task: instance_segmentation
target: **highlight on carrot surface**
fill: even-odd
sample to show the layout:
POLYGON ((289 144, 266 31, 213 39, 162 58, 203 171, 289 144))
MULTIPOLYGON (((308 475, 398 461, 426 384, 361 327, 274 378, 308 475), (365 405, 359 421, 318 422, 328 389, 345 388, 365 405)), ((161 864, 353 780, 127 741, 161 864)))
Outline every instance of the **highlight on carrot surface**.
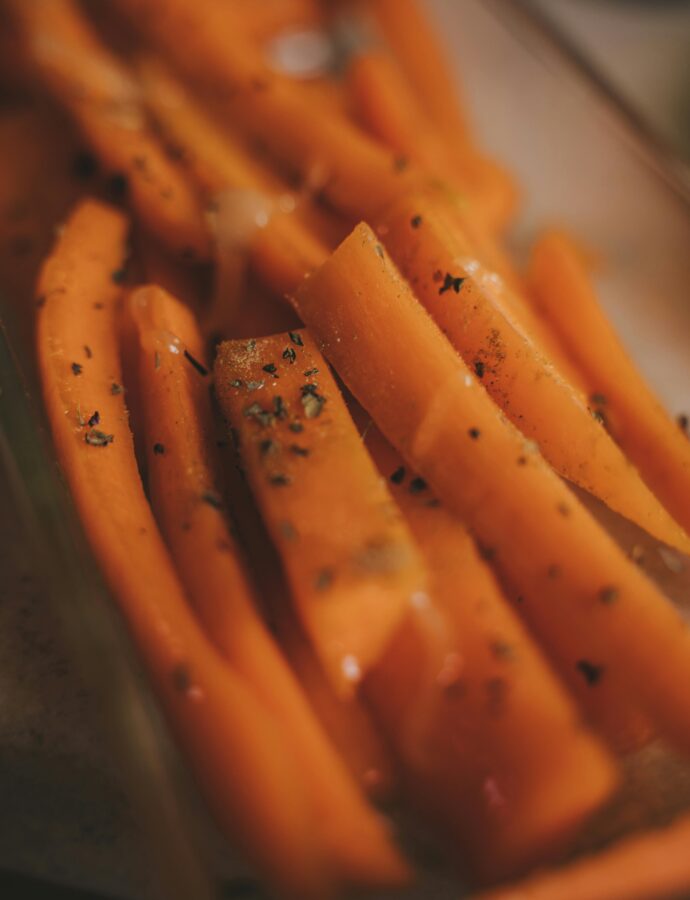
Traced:
POLYGON ((226 342, 220 346, 215 368, 217 394, 223 414, 236 433, 245 469, 266 525, 281 556, 298 615, 335 690, 349 695, 381 654, 416 597, 425 591, 426 574, 409 533, 361 443, 331 372, 306 331, 295 331, 258 340, 226 342))
POLYGON ((60 466, 69 486, 88 541, 119 606, 194 775, 220 825, 278 889, 293 897, 321 896, 327 881, 314 841, 313 818, 299 786, 299 774, 272 724, 243 683, 224 664, 195 621, 145 496, 136 463, 128 418, 119 355, 117 322, 121 288, 111 276, 123 266, 128 223, 122 213, 94 201, 85 201, 73 211, 40 275, 36 292, 43 299, 38 318, 37 347, 45 406, 60 466), (113 499, 104 515, 104 497, 113 499))
POLYGON ((690 749, 690 699, 683 687, 690 675, 690 629, 681 616, 614 543, 546 464, 533 443, 525 439, 502 414, 412 294, 369 227, 361 224, 320 269, 306 281, 294 297, 297 309, 331 365, 388 438, 453 511, 464 519, 515 593, 517 608, 598 727, 620 742, 634 740, 635 712, 639 709, 670 739, 685 751, 690 749))
POLYGON ((148 459, 148 485, 152 505, 180 578, 208 636, 236 672, 247 681, 256 701, 273 720, 284 747, 300 769, 295 776, 313 816, 316 844, 327 868, 337 873, 339 879, 350 884, 375 884, 398 879, 404 870, 388 836, 385 824, 366 802, 316 720, 303 693, 261 617, 238 548, 225 517, 218 466, 213 447, 212 416, 202 338, 190 312, 157 287, 143 287, 131 294, 127 308, 136 328, 139 362, 138 389, 142 398, 148 459))
POLYGON ((557 870, 538 873, 525 881, 476 896, 476 900, 580 900, 585 897, 589 900, 660 900, 687 896, 690 891, 690 858, 687 851, 690 841, 690 818, 682 816, 666 827, 633 835, 619 841, 595 855, 582 858, 557 870))
POLYGON ((21 0, 8 0, 10 10, 17 24, 24 54, 42 86, 72 117, 91 148, 112 176, 112 192, 122 199, 128 199, 143 223, 177 254, 189 259, 208 259, 210 245, 198 198, 180 170, 168 158, 149 129, 138 96, 137 84, 124 65, 103 46, 89 23, 72 0, 26 3, 21 0))
POLYGON ((430 603, 409 619, 367 681, 365 693, 401 759, 407 794, 440 828, 445 842, 479 881, 498 881, 561 853, 585 822, 607 800, 618 782, 614 764, 604 747, 582 725, 580 713, 502 593, 497 582, 462 522, 445 509, 423 480, 409 468, 375 428, 369 428, 364 439, 420 546, 430 574, 430 603))
POLYGON ((591 404, 623 449, 635 463, 650 487, 681 524, 690 529, 690 443, 682 430, 669 414, 635 365, 600 305, 591 278, 576 241, 565 232, 552 230, 546 233, 535 243, 530 261, 528 276, 536 309, 545 319, 587 380, 591 404))
POLYGON ((423 198, 408 197, 401 199, 379 218, 382 240, 419 299, 491 397, 526 437, 537 442, 543 456, 559 474, 580 486, 661 540, 688 553, 690 538, 661 505, 589 409, 583 397, 571 387, 521 328, 514 315, 502 305, 496 280, 477 264, 470 241, 457 229, 453 229, 433 202, 423 198))

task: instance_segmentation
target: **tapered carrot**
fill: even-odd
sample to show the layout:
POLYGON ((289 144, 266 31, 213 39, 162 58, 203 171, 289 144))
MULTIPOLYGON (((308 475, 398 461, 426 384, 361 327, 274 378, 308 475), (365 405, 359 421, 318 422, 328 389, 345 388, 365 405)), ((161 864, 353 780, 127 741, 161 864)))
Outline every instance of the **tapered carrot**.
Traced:
POLYGON ((139 361, 138 388, 143 401, 151 502, 181 579, 210 639, 251 687, 257 699, 276 722, 282 742, 299 767, 298 779, 313 811, 315 835, 329 865, 343 881, 354 884, 397 882, 404 869, 379 817, 370 809, 321 729, 288 666, 259 616, 237 547, 223 515, 217 462, 213 449, 212 417, 202 337, 190 312, 157 287, 145 287, 133 293, 128 308, 136 330, 139 361))
POLYGON ((125 619, 179 741, 217 819, 276 885, 293 897, 320 896, 325 883, 313 833, 313 818, 299 785, 294 764, 256 699, 225 665, 193 617, 141 486, 133 449, 119 359, 117 319, 121 288, 111 278, 123 263, 128 222, 118 211, 89 200, 73 211, 41 273, 37 289, 43 304, 39 312, 37 345, 44 399, 59 462, 70 488, 88 540, 125 619))
POLYGON ((538 442, 541 453, 559 473, 587 490, 661 540, 687 552, 690 547, 690 539, 657 500, 587 406, 585 401, 556 371, 498 299, 491 277, 486 278, 474 259, 471 244, 457 229, 453 232, 433 204, 418 198, 402 198, 380 219, 386 247, 433 318, 498 405, 523 434, 538 442))
POLYGON ((665 828, 633 835, 623 839, 601 852, 575 861, 557 870, 537 873, 523 882, 504 887, 476 897, 475 900, 590 900, 678 900, 690 894, 690 818, 684 815, 665 828))
POLYGON ((607 799, 617 781, 613 763, 597 740, 582 727, 578 711, 500 591, 494 577, 463 524, 435 499, 423 481, 411 471, 375 428, 369 428, 365 440, 409 524, 424 555, 430 575, 431 605, 418 621, 410 623, 369 678, 367 693, 403 760, 408 789, 417 803, 445 826, 445 842, 462 851, 467 866, 483 881, 505 878, 563 849, 586 819, 607 799), (436 618, 443 618, 450 638, 440 645, 433 639, 436 618))
POLYGON ((300 619, 332 684, 347 697, 381 654, 408 609, 412 598, 424 590, 426 575, 409 533, 363 447, 330 371, 305 331, 299 331, 248 342, 225 342, 220 348, 216 363, 216 388, 224 416, 237 433, 246 471, 271 537, 279 550, 300 619))
POLYGON ((634 462, 652 489, 680 523, 690 529, 690 444, 686 436, 668 414, 635 365, 600 306, 577 244, 564 233, 553 231, 543 235, 533 248, 529 273, 536 309, 546 320, 587 379, 592 402, 600 411, 611 433, 634 462))
POLYGON ((143 110, 139 102, 137 85, 123 65, 103 46, 72 0, 55 0, 27 3, 22 0, 8 0, 9 6, 19 28, 26 56, 46 90, 69 112, 92 149, 108 170, 116 176, 118 189, 127 194, 143 224, 177 253, 190 258, 203 259, 208 257, 210 250, 209 238, 196 195, 182 173, 167 157, 148 128, 143 110))
POLYGON ((454 512, 461 516, 519 595, 518 607, 566 679, 602 727, 612 731, 612 719, 638 704, 664 733, 686 751, 690 750, 690 697, 685 686, 690 680, 690 629, 677 612, 576 501, 572 493, 548 467, 532 442, 526 440, 506 419, 415 298, 370 229, 362 224, 294 296, 296 307, 330 363, 393 444, 454 512))

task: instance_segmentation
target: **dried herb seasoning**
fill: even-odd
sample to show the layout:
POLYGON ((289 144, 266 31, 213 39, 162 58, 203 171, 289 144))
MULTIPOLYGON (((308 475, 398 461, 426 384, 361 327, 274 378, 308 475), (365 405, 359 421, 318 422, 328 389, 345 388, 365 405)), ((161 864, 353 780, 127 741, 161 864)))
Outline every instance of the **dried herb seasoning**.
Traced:
POLYGON ((281 395, 276 395, 273 399, 273 409, 275 417, 280 420, 283 420, 287 417, 288 413, 281 395))
POLYGON ((301 433, 304 431, 304 427, 302 423, 298 421, 293 421, 288 426, 290 431, 294 433, 301 433))
POLYGON ((219 493, 211 489, 207 489, 202 494, 200 499, 205 503, 216 509, 221 509, 223 506, 222 498, 219 493))
POLYGON ((564 517, 568 517, 571 513, 571 509, 567 504, 563 502, 559 502, 557 505, 557 512, 564 517))
POLYGON ((406 470, 404 466, 400 466, 392 473, 390 477, 390 481, 395 484, 398 485, 402 484, 406 476, 406 470))
POLYGON ((277 369, 275 363, 269 363, 262 366, 262 370, 268 374, 272 375, 274 378, 278 378, 277 369))
POLYGON ((485 372, 485 364, 480 360, 476 360, 474 363, 474 371, 476 375, 479 379, 483 379, 485 372))
POLYGON ((376 253, 382 259, 384 259, 384 255, 385 256, 383 247, 381 244, 377 243, 374 248, 376 253))
POLYGON ((153 444, 153 451, 155 455, 163 455, 165 452, 165 447, 161 442, 157 442, 153 444))
POLYGON ((115 284, 119 285, 123 284, 126 278, 126 268, 122 267, 112 272, 111 279, 115 284))
POLYGON ((293 347, 286 347, 282 353, 282 358, 286 360, 291 364, 294 364, 296 357, 296 352, 293 347))
POLYGON ((443 283, 439 289, 438 293, 441 295, 451 290, 458 294, 460 291, 466 279, 464 276, 455 276, 447 272, 444 276, 443 283))
POLYGON ((243 381, 239 379, 234 379, 230 382, 230 386, 234 388, 241 388, 243 385, 243 381))
POLYGON ((93 358, 93 352, 89 345, 84 345, 83 349, 84 349, 85 356, 86 356, 88 360, 93 358))
POLYGON ((502 661, 509 661, 515 659, 515 649, 513 645, 501 639, 495 639, 490 644, 490 649, 495 658, 502 661))
POLYGON ((201 376, 208 376, 208 369, 204 366, 185 348, 183 354, 185 358, 201 376))
POLYGON ((473 427, 468 430, 468 436, 473 440, 478 440, 481 435, 480 429, 473 427))
POLYGON ((100 423, 100 414, 98 410, 95 410, 88 420, 87 424, 91 429, 100 423))
POLYGON ((100 447, 105 447, 114 441, 114 435, 105 433, 103 431, 96 429, 92 429, 84 435, 85 442, 90 445, 100 447))
POLYGON ((417 214, 412 217, 410 221, 411 227, 415 229, 419 228, 423 222, 421 214, 417 214))
POLYGON ((325 590, 331 586, 335 578, 335 574, 332 568, 322 568, 316 575, 314 583, 315 588, 320 591, 325 590))
POLYGON ((309 449, 296 444, 292 444, 289 448, 290 452, 294 455, 303 457, 307 457, 310 453, 309 449))
POLYGON ((606 605, 610 605, 616 602, 619 596, 619 592, 617 588, 612 586, 604 586, 599 593, 599 598, 600 602, 606 605))
POLYGON ((290 485, 291 481, 289 477, 284 473, 272 473, 268 479, 270 484, 274 486, 281 487, 290 485))
POLYGON ((600 682, 603 676, 604 670, 603 666, 595 664, 585 659, 581 659, 576 662, 576 669, 581 674, 588 685, 593 686, 600 682))
POLYGON ((410 482, 409 487, 409 492, 413 494, 419 493, 424 491, 428 488, 426 481, 418 476, 413 478, 410 482))
POLYGON ((279 444, 271 439, 264 439, 259 442, 259 454, 263 457, 276 453, 279 449, 279 444))
POLYGON ((319 373, 319 369, 317 367, 313 367, 304 371, 303 374, 306 377, 311 377, 318 374, 319 373))
POLYGON ((124 390, 123 386, 115 382, 111 384, 110 392, 112 395, 116 395, 123 394, 124 390))
POLYGON ((303 345, 303 340, 299 332, 291 331, 288 334, 291 341, 296 345, 302 347, 303 345))
POLYGON ((76 362, 71 362, 71 370, 74 375, 77 376, 81 374, 83 369, 82 365, 76 362))
POLYGON ((325 398, 315 393, 307 393, 302 396, 301 401, 307 418, 312 419, 318 417, 321 413, 324 405, 326 401, 325 398))

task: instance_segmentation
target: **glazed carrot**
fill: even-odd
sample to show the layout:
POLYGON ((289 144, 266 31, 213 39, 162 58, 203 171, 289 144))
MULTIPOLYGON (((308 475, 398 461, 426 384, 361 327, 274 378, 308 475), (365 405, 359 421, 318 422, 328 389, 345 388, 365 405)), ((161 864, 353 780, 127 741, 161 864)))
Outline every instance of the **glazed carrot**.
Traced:
POLYGON ((87 141, 104 166, 117 177, 117 188, 128 194, 133 207, 146 227, 177 253, 189 258, 206 259, 210 251, 209 239, 197 198, 181 172, 167 157, 149 130, 139 101, 136 83, 118 60, 103 46, 72 0, 56 0, 27 3, 22 0, 7 0, 21 33, 24 51, 46 90, 69 112, 87 141))
POLYGON ((536 309, 546 320, 587 379, 592 402, 601 412, 611 433, 639 469, 651 488, 681 524, 690 528, 690 445, 686 436, 666 411, 634 364, 599 304, 589 275, 578 247, 565 233, 553 231, 543 235, 533 248, 529 273, 536 309))
POLYGON ((482 268, 476 264, 471 244, 457 229, 453 232, 434 205, 419 198, 402 198, 378 221, 385 230, 384 243, 423 304, 496 403, 525 435, 538 443, 541 453, 557 472, 604 501, 611 508, 634 521, 656 537, 686 552, 690 549, 690 539, 657 500, 587 406, 583 398, 571 388, 523 331, 498 297, 491 276, 484 278, 482 268))
POLYGON ((384 49, 366 48, 353 54, 346 70, 346 83, 350 93, 355 116, 374 135, 403 158, 416 162, 433 175, 441 190, 460 198, 461 207, 468 208, 473 219, 481 222, 491 231, 501 230, 513 215, 517 199, 514 182, 494 164, 482 159, 475 153, 462 152, 443 141, 407 84, 395 60, 384 49), (492 166, 495 174, 491 177, 492 166))
POLYGON ((229 4, 191 4, 184 0, 115 0, 115 7, 126 14, 133 27, 142 32, 172 60, 177 68, 212 94, 220 104, 224 114, 249 137, 262 143, 278 162, 294 173, 308 177, 315 166, 324 170, 322 193, 336 209, 349 216, 366 215, 400 192, 415 174, 400 165, 400 161, 341 115, 315 116, 309 96, 298 83, 276 73, 267 66, 259 50, 246 41, 238 40, 241 25, 229 4))
POLYGON ((356 684, 377 660, 408 609, 412 598, 424 589, 426 576, 409 534, 364 449, 330 371, 305 331, 299 331, 248 342, 241 341, 222 343, 216 362, 216 389, 224 416, 237 433, 247 475, 269 532, 281 556, 299 618, 333 686, 344 696, 352 695, 356 684))
POLYGON ((330 869, 336 871, 340 879, 350 884, 395 884, 405 870, 377 814, 370 809, 321 729, 288 666, 261 619, 234 540, 229 531, 222 509, 217 460, 214 453, 212 416, 202 339, 191 312, 157 287, 145 287, 134 292, 127 307, 136 332, 139 361, 138 388, 143 401, 151 502, 181 579, 209 637, 236 671, 248 682, 257 701, 267 710, 281 735, 281 743, 298 765, 297 778, 312 810, 316 838, 330 869))
POLYGON ((119 359, 117 319, 121 289, 110 276, 123 265, 128 222, 121 213, 93 201, 85 201, 72 213, 41 273, 37 291, 44 302, 39 313, 37 345, 45 404, 57 454, 92 550, 119 605, 172 726, 212 810, 222 826, 276 885, 292 896, 322 896, 323 874, 315 845, 312 816, 299 786, 296 770, 270 720, 244 685, 231 673, 201 631, 192 614, 144 494, 136 464, 129 427, 119 359))
POLYGON ((332 223, 316 211, 310 202, 300 202, 286 192, 283 183, 255 162, 244 147, 226 133, 221 132, 195 104, 189 93, 157 62, 143 59, 138 68, 147 104, 170 140, 185 161, 194 179, 208 196, 214 199, 217 251, 223 258, 220 263, 242 265, 247 254, 251 266, 261 274, 266 285, 280 296, 294 288, 308 271, 322 263, 326 255, 326 246, 333 241, 332 223))
POLYGON ((678 900, 690 894, 690 857, 687 850, 690 845, 690 818, 684 815, 665 828, 633 835, 623 839, 602 852, 577 860, 558 870, 539 873, 516 885, 507 886, 476 897, 475 900, 590 900, 678 900))
POLYGON ((306 325, 341 378, 404 457, 426 479, 450 510, 460 515, 519 595, 518 608, 599 726, 614 731, 612 721, 639 704, 655 724, 684 750, 690 750, 690 697, 685 687, 690 678, 690 629, 676 611, 595 522, 543 460, 532 442, 526 440, 505 418, 415 298, 368 227, 362 224, 295 294, 295 304, 306 325))
POLYGON ((321 11, 317 0, 262 0, 258 5, 255 0, 243 0, 239 3, 235 1, 237 15, 241 17, 244 32, 255 41, 262 43, 285 31, 300 30, 318 27, 321 17, 321 11))
POLYGON ((460 848, 473 875, 484 881, 505 878, 564 849, 588 816, 608 798, 617 781, 614 765, 603 746, 581 726, 578 711, 500 591, 497 582, 461 521, 444 509, 425 485, 373 427, 367 431, 366 443, 411 528, 425 558, 430 575, 431 606, 427 611, 427 628, 411 622, 369 678, 366 692, 404 762, 408 788, 418 805, 444 826, 444 839, 456 851, 460 848), (438 651, 437 642, 429 639, 437 616, 445 621, 451 640, 438 651))
POLYGON ((232 511, 244 549, 260 594, 266 617, 320 722, 354 777, 369 795, 381 800, 390 798, 397 785, 397 777, 389 750, 360 699, 356 696, 345 698, 336 696, 307 638, 297 622, 278 555, 262 522, 243 473, 238 466, 234 448, 229 447, 224 451, 225 463, 223 470, 232 498, 232 511))
POLYGON ((423 14, 416 0, 373 0, 365 5, 379 26, 404 71, 422 106, 449 146, 462 146, 470 142, 469 127, 457 86, 457 80, 448 68, 447 61, 427 16, 423 14))

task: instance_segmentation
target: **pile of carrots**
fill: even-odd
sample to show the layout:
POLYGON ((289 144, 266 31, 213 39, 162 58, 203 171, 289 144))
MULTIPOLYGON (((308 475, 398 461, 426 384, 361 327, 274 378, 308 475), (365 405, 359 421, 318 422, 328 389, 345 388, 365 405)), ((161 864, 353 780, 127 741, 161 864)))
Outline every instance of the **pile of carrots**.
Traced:
MULTIPOLYGON (((690 630, 678 612, 581 503, 574 484, 681 555, 690 552, 690 441, 640 376, 601 310, 580 243, 566 233, 552 230, 537 239, 526 271, 517 270, 503 240, 520 204, 513 177, 477 145, 430 25, 415 0, 83 0, 0 0, 1 277, 23 331, 32 336, 54 446, 88 539, 140 652, 177 740, 217 822, 281 898, 326 898, 350 888, 400 889, 417 877, 414 854, 405 854, 397 833, 403 821, 423 822, 439 853, 479 890, 563 858, 590 821, 617 794, 623 755, 657 737, 690 754, 690 630)), ((498 898, 652 898, 690 887, 687 819, 664 831, 636 838, 594 858, 482 896, 498 898)))

